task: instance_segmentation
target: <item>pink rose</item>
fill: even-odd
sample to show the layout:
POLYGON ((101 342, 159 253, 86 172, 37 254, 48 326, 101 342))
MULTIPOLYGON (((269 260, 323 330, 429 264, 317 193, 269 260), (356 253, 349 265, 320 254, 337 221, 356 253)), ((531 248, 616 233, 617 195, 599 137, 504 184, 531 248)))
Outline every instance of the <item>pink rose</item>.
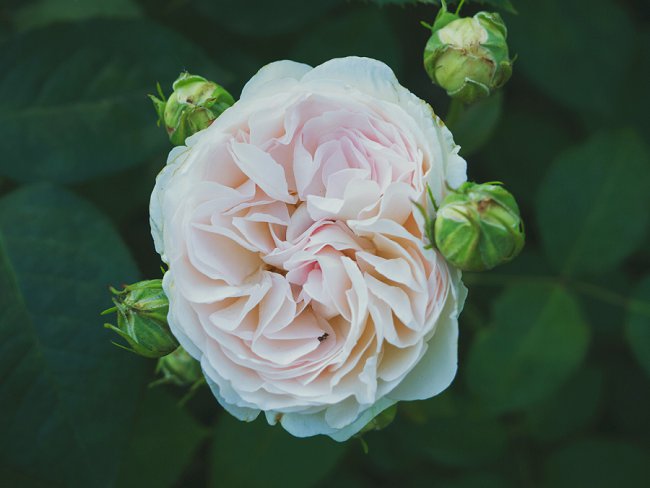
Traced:
POLYGON ((423 222, 412 201, 427 205, 426 184, 440 202, 448 186, 456 187, 465 180, 466 166, 448 131, 428 105, 401 86, 388 66, 371 59, 353 57, 331 60, 315 68, 284 60, 263 67, 245 86, 240 99, 208 128, 187 139, 187 147, 175 147, 158 179, 151 200, 151 225, 157 251, 170 267, 164 278, 164 289, 170 300, 169 323, 179 342, 201 363, 206 378, 222 407, 241 420, 253 420, 263 410, 270 424, 279 423, 297 437, 326 434, 340 441, 348 438, 384 409, 398 401, 430 398, 448 387, 457 369, 458 317, 466 294, 458 270, 450 268, 436 251, 424 249, 423 222))

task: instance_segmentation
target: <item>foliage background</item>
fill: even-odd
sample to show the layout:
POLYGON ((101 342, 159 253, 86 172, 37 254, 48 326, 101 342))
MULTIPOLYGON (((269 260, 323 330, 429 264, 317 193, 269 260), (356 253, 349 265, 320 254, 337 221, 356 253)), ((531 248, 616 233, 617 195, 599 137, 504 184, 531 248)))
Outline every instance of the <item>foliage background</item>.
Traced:
MULTIPOLYGON (((312 63, 347 54, 368 55, 388 62, 403 84, 427 101, 444 117, 449 103, 443 92, 430 84, 421 66, 422 50, 428 36, 418 21, 434 19, 437 6, 400 0, 235 1, 215 0, 2 0, 0 10, 0 483, 4 486, 189 486, 304 487, 425 486, 455 488, 650 486, 650 172, 649 147, 650 6, 645 0, 513 0, 517 15, 506 0, 485 0, 489 7, 501 7, 510 30, 511 51, 518 55, 513 78, 501 93, 467 110, 452 128, 468 162, 471 180, 502 180, 518 198, 527 224, 528 244, 520 259, 491 273, 464 275, 471 294, 462 317, 459 374, 451 389, 432 400, 401 405, 396 421, 384 431, 367 434, 368 455, 356 439, 341 445, 324 438, 298 440, 259 421, 249 425, 233 421, 204 390, 181 409, 176 405, 183 392, 169 388, 147 389, 155 364, 114 348, 97 312, 110 305, 106 287, 161 274, 149 234, 147 204, 155 175, 164 163, 169 146, 146 96, 159 80, 167 92, 181 69, 211 77, 237 95, 245 81, 263 64, 283 57, 312 63)), ((482 6, 468 1, 463 12, 470 15, 482 6)))

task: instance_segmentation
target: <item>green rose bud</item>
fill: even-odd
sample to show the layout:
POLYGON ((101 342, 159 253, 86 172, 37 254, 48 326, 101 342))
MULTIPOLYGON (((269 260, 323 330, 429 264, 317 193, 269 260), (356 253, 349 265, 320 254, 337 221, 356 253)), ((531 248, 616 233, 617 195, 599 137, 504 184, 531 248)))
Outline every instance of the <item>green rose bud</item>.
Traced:
POLYGON ((397 412, 397 405, 392 405, 392 406, 384 410, 361 429, 357 435, 359 436, 371 431, 376 431, 381 430, 389 426, 394 420, 396 416, 397 412))
POLYGON ((162 288, 162 280, 158 279, 139 282, 125 287, 121 292, 112 288, 114 307, 103 312, 103 314, 117 312, 117 326, 105 324, 106 328, 111 329, 125 339, 131 348, 114 343, 119 346, 145 357, 155 358, 167 355, 178 347, 178 343, 168 327, 167 318, 169 304, 162 288))
POLYGON ((173 145, 177 146, 185 143, 186 138, 197 132, 206 128, 229 107, 234 104, 235 100, 223 87, 200 76, 185 72, 181 74, 173 84, 173 93, 166 101, 159 84, 158 89, 160 98, 149 94, 159 118, 159 123, 163 124, 173 145))
POLYGON ((153 383, 154 385, 161 384, 173 384, 177 386, 191 386, 203 380, 202 370, 199 362, 189 355, 183 347, 178 347, 175 351, 159 359, 157 365, 156 372, 163 376, 153 383))
POLYGON ((506 26, 498 13, 479 12, 472 18, 462 18, 447 11, 444 4, 431 28, 432 34, 425 47, 424 58, 425 70, 434 83, 445 89, 450 97, 466 103, 470 103, 490 95, 491 92, 505 84, 512 74, 512 62, 509 57, 506 26))
POLYGON ((499 184, 488 183, 482 184, 466 182, 458 190, 451 193, 443 200, 438 210, 434 224, 434 234, 436 246, 444 257, 453 265, 465 271, 479 271, 488 270, 511 260, 518 255, 524 245, 525 238, 524 229, 517 204, 513 196, 499 184))

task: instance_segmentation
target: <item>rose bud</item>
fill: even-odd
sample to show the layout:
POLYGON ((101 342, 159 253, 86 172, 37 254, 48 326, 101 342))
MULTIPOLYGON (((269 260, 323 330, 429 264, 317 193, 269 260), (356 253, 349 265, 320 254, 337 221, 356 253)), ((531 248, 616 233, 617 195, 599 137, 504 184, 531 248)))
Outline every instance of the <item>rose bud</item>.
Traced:
POLYGON ((162 280, 158 279, 138 282, 124 287, 122 291, 112 289, 114 307, 103 312, 103 314, 117 312, 117 326, 105 323, 105 327, 114 331, 127 341, 130 348, 115 344, 142 356, 153 358, 164 356, 172 352, 178 347, 178 343, 171 332, 167 323, 167 318, 169 303, 162 288, 162 280))
POLYGON ((462 18, 447 11, 444 4, 431 28, 432 34, 426 45, 424 53, 424 66, 427 73, 434 83, 445 89, 450 97, 466 103, 470 103, 490 95, 492 91, 504 85, 512 74, 512 62, 509 57, 506 26, 498 13, 479 12, 472 18, 462 18))
POLYGON ((200 76, 183 72, 173 84, 173 94, 166 100, 158 84, 158 90, 160 98, 149 94, 159 118, 159 123, 163 124, 173 145, 177 146, 184 144, 186 138, 197 132, 206 128, 224 111, 234 103, 233 97, 223 87, 200 76))
POLYGON ((358 435, 362 435, 368 432, 382 430, 390 425, 394 420, 396 416, 397 412, 397 405, 393 405, 386 409, 379 414, 375 417, 362 428, 358 435))
POLYGON ((442 201, 434 223, 434 232, 436 245, 441 253, 450 263, 464 271, 482 271, 491 269, 498 265, 508 262, 518 255, 523 247, 525 239, 524 228, 517 204, 513 196, 499 184, 492 183, 480 184, 466 182, 458 190, 451 193, 442 201))
POLYGON ((177 386, 190 386, 200 381, 203 381, 203 377, 200 363, 189 355, 182 347, 178 347, 175 351, 159 359, 157 365, 156 372, 162 374, 161 378, 152 383, 152 387, 159 384, 173 384, 177 386))

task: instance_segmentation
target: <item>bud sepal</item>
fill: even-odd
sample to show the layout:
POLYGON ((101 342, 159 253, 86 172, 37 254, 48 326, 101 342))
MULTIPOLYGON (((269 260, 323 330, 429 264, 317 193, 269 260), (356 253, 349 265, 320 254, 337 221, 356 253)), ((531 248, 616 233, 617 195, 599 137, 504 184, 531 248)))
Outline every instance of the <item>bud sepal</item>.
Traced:
POLYGON ((112 288, 114 307, 104 311, 102 315, 117 312, 117 326, 105 323, 105 327, 117 333, 127 342, 129 347, 114 343, 116 345, 142 356, 150 358, 156 358, 164 356, 172 352, 178 347, 178 343, 168 326, 167 317, 169 306, 168 300, 162 288, 162 279, 143 281, 126 286, 121 291, 112 288))
POLYGON ((487 96, 507 82, 512 73, 512 61, 509 57, 507 41, 507 27, 498 13, 480 12, 472 17, 462 18, 447 11, 443 4, 431 29, 432 34, 426 45, 424 55, 424 67, 432 81, 446 90, 450 97, 466 103, 471 103, 487 96))
POLYGON ((182 387, 191 386, 204 380, 201 367, 199 362, 187 353, 187 352, 181 345, 171 353, 159 359, 156 368, 156 373, 162 376, 150 385, 155 386, 161 384, 171 384, 182 387))
POLYGON ((433 226, 436 247, 449 263, 464 271, 485 271, 510 261, 518 255, 524 246, 525 232, 518 206, 513 196, 499 183, 478 184, 467 181, 456 190, 447 195, 440 205, 433 226))
POLYGON ((158 123, 164 126, 171 142, 176 146, 184 144, 187 137, 206 128, 229 107, 234 104, 235 100, 228 91, 219 85, 201 76, 183 72, 172 85, 173 92, 167 100, 158 84, 158 97, 149 94, 159 119, 158 123))

